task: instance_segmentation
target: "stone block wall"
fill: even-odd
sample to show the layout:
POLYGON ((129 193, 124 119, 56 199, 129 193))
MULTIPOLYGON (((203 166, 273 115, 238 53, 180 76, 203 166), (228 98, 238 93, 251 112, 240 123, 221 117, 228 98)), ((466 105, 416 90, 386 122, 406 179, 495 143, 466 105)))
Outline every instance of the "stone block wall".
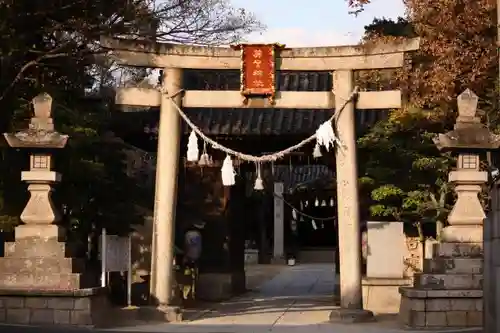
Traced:
POLYGON ((424 273, 415 273, 412 288, 400 287, 401 301, 399 316, 401 323, 404 327, 417 329, 442 328, 465 328, 469 327, 480 328, 483 323, 483 243, 440 243, 433 246, 433 258, 425 260, 424 273))
MULTIPOLYGON (((476 299, 453 298, 453 291, 429 290, 424 293, 434 293, 434 295, 421 295, 423 298, 416 298, 416 293, 412 298, 402 297, 401 304, 400 320, 404 326, 416 328, 448 328, 455 327, 459 328, 470 327, 480 327, 483 323, 483 303, 481 297, 483 293, 478 293, 476 299), (436 298, 440 296, 445 298, 436 298)), ((475 295, 469 295, 470 297, 475 295)))
POLYGON ((0 291, 0 322, 10 324, 33 325, 62 325, 84 327, 99 327, 106 326, 106 317, 111 308, 108 302, 107 295, 99 288, 93 289, 79 290, 76 292, 58 292, 8 291, 0 291))

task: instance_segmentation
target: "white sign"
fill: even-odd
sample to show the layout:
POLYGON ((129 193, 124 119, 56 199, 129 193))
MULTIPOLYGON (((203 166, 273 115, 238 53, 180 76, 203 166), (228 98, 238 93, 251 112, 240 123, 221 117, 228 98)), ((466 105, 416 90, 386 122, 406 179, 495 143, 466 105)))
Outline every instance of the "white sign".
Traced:
POLYGON ((121 237, 114 235, 107 235, 105 228, 103 230, 99 240, 99 257, 101 261, 101 286, 105 288, 107 281, 107 273, 112 272, 127 272, 127 302, 130 307, 131 303, 132 268, 131 255, 131 236, 121 237))
POLYGON ((104 252, 105 254, 105 272, 120 272, 128 271, 129 267, 129 263, 131 255, 130 250, 130 237, 121 237, 114 235, 105 235, 106 240, 104 242, 105 246, 103 250, 102 245, 102 239, 101 242, 101 253, 104 252))

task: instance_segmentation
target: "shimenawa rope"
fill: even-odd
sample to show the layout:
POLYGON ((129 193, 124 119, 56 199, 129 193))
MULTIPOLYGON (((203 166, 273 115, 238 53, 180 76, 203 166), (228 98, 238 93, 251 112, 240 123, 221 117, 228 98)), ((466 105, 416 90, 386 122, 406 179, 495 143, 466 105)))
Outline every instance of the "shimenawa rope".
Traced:
MULTIPOLYGON (((299 149, 311 142, 317 138, 317 132, 293 146, 277 152, 260 156, 255 156, 236 151, 220 144, 207 136, 197 127, 174 101, 174 97, 183 91, 181 90, 168 97, 181 117, 188 125, 201 139, 209 144, 214 148, 245 161, 258 163, 275 161, 294 151, 299 149)), ((345 100, 343 104, 325 123, 334 121, 338 119, 338 117, 347 104, 353 101, 358 94, 360 88, 355 87, 348 99, 345 100)), ((341 147, 345 147, 338 138, 335 138, 336 143, 341 147)))

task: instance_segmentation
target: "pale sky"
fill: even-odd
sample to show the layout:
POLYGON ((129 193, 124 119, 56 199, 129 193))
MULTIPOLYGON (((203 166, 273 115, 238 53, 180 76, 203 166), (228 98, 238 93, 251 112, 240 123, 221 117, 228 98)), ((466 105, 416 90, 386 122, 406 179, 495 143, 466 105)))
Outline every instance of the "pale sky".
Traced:
POLYGON ((396 18, 405 14, 402 0, 373 0, 373 4, 368 5, 364 11, 356 17, 350 14, 345 0, 230 0, 234 7, 246 9, 254 13, 259 20, 267 26, 267 31, 261 34, 252 34, 246 38, 246 42, 280 43, 290 47, 325 46, 355 44, 360 40, 364 30, 364 26, 372 22, 374 17, 396 18))

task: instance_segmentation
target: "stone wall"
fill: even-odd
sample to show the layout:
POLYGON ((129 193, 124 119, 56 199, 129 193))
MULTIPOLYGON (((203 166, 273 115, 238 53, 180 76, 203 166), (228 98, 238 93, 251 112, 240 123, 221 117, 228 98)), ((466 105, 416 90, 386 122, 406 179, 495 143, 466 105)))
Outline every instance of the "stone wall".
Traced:
POLYGON ((107 296, 100 288, 75 291, 55 292, 13 291, 6 291, 4 290, 0 292, 0 322, 10 324, 33 325, 61 325, 91 327, 101 327, 106 326, 106 317, 111 308, 108 302, 107 296))
POLYGON ((484 224, 484 282, 483 286, 484 294, 484 332, 500 332, 500 289, 497 282, 500 281, 500 262, 499 258, 500 248, 500 184, 496 183, 491 192, 491 209, 484 224))
POLYGON ((478 327, 482 326, 483 317, 482 306, 482 294, 475 291, 471 291, 468 299, 463 298, 463 291, 457 290, 452 291, 448 290, 427 290, 429 291, 407 289, 402 295, 400 314, 400 320, 403 325, 407 327, 427 329, 434 328, 448 328, 455 327, 459 328, 470 327, 478 327), (474 295, 478 298, 473 299, 474 295))

